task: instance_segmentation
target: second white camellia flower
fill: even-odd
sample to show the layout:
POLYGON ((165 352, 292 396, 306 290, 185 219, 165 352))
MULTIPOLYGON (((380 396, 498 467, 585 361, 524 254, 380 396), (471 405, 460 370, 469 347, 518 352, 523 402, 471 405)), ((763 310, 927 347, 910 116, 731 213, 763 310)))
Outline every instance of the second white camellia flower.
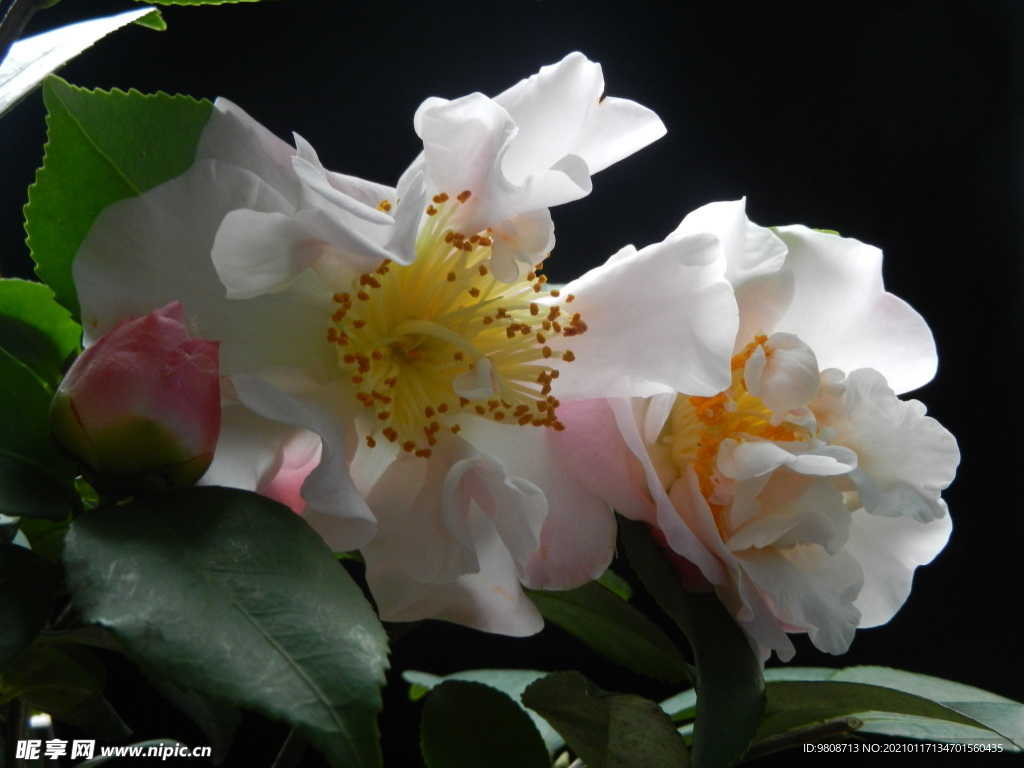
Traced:
POLYGON ((581 198, 590 191, 590 175, 659 138, 665 128, 652 112, 632 102, 604 96, 601 67, 574 53, 493 99, 475 94, 451 101, 429 99, 414 118, 425 149, 394 189, 326 171, 300 137, 292 149, 227 101, 218 101, 198 147, 196 163, 186 173, 138 197, 114 204, 99 217, 76 258, 74 271, 88 344, 123 317, 143 314, 170 301, 181 301, 198 334, 221 342, 221 369, 230 382, 217 455, 204 482, 258 490, 300 511, 335 550, 361 549, 381 616, 398 622, 436 616, 507 635, 538 631, 541 617, 520 586, 566 588, 598 576, 613 555, 615 528, 603 501, 567 470, 548 437, 562 428, 559 397, 650 394, 633 383, 667 378, 662 390, 691 386, 711 395, 724 380, 701 386, 704 346, 726 349, 731 331, 715 323, 694 332, 694 355, 669 362, 641 342, 649 335, 650 316, 633 313, 634 298, 654 275, 687 269, 699 274, 690 303, 661 302, 657 328, 698 327, 701 315, 716 316, 729 286, 698 251, 676 244, 648 253, 634 269, 613 268, 572 295, 549 289, 537 268, 554 242, 548 207, 581 198), (631 377, 613 377, 609 359, 633 368, 631 377))
MULTIPOLYGON (((959 457, 956 441, 914 401, 895 397, 930 381, 936 369, 935 346, 926 323, 912 308, 882 288, 881 251, 853 240, 796 226, 768 230, 748 222, 742 202, 707 205, 686 218, 673 237, 704 234, 718 240, 718 255, 735 297, 731 316, 739 321, 724 386, 710 398, 685 388, 647 398, 597 400, 569 404, 561 414, 568 428, 560 439, 568 451, 586 452, 573 468, 622 514, 651 524, 676 556, 685 583, 692 588, 712 588, 763 653, 789 659, 795 651, 787 633, 806 632, 818 648, 836 655, 848 649, 856 628, 886 623, 906 600, 915 567, 929 562, 946 544, 952 525, 940 493, 952 481, 959 457)), ((682 288, 666 278, 658 289, 670 293, 682 288)), ((666 357, 688 352, 671 345, 660 350, 666 357)))

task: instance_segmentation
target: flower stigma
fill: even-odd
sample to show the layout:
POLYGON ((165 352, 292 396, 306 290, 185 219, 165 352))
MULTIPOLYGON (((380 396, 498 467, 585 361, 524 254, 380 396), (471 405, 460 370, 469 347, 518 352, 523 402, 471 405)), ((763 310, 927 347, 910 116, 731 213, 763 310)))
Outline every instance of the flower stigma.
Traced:
POLYGON ((677 395, 669 417, 657 443, 667 451, 675 470, 680 473, 692 467, 698 479, 701 492, 707 501, 716 519, 732 499, 720 489, 721 478, 715 473, 721 442, 728 439, 739 441, 765 440, 776 442, 795 442, 807 440, 814 435, 808 427, 781 419, 758 397, 748 391, 744 375, 748 360, 760 348, 771 354, 771 350, 766 345, 768 337, 760 334, 731 360, 732 382, 728 389, 709 397, 677 395))
POLYGON ((453 199, 443 192, 433 197, 416 240, 416 259, 407 267, 385 260, 375 271, 358 276, 349 292, 333 294, 336 306, 326 340, 337 347, 338 363, 354 385, 356 398, 375 418, 365 440, 371 448, 382 438, 417 456, 429 456, 443 428, 458 434, 463 416, 473 415, 504 423, 564 429, 555 412, 559 404, 550 392, 560 364, 574 361, 571 350, 551 347, 551 339, 581 334, 587 329, 579 314, 564 311, 558 290, 547 290, 539 266, 514 283, 497 281, 488 265, 493 251, 489 229, 468 236, 448 226, 454 212, 472 195, 466 190, 453 199))

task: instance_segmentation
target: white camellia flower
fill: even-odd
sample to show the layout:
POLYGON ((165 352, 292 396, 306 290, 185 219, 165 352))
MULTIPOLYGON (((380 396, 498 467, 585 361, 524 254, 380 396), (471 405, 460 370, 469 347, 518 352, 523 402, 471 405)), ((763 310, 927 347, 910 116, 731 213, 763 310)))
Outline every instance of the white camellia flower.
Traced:
MULTIPOLYGON (((773 650, 786 661, 795 653, 787 632, 806 632, 817 648, 837 655, 849 647, 856 628, 886 623, 908 597, 914 568, 931 561, 947 542, 952 523, 939 493, 952 481, 960 457, 955 439, 914 400, 902 401, 895 396, 929 382, 936 369, 935 345, 926 323, 913 309, 883 289, 880 251, 857 241, 797 226, 767 229, 748 222, 742 202, 711 204, 686 217, 673 237, 707 233, 717 238, 740 322, 729 366, 731 381, 710 398, 687 388, 647 398, 597 400, 568 404, 560 416, 568 428, 559 438, 566 451, 583 456, 572 467, 623 515, 650 523, 680 560, 677 564, 688 587, 713 589, 765 656, 773 650)), ((686 338, 678 350, 663 346, 661 355, 689 354, 686 338)), ((658 291, 672 292, 677 286, 663 278, 658 291)))
POLYGON ((698 328, 700 317, 728 311, 732 296, 721 266, 709 254, 713 237, 680 238, 611 263, 569 291, 548 290, 538 265, 554 242, 547 208, 588 194, 591 174, 636 151, 665 132, 656 115, 631 101, 604 97, 601 68, 577 53, 492 99, 476 94, 452 101, 429 99, 414 119, 425 149, 394 189, 324 170, 310 146, 296 136, 296 148, 277 139, 232 104, 218 100, 191 168, 174 180, 106 209, 95 223, 73 264, 88 344, 124 317, 142 315, 173 300, 182 302, 194 333, 219 342, 227 396, 217 454, 204 482, 258 490, 299 510, 335 551, 361 549, 382 618, 399 621, 437 617, 508 635, 536 632, 542 620, 520 585, 566 589, 598 576, 611 558, 616 527, 604 501, 571 474, 549 438, 563 428, 558 397, 641 396, 684 388, 710 395, 729 383, 721 373, 730 353, 736 323, 698 328), (680 304, 651 290, 657 275, 690 275, 689 301, 680 304), (678 327, 694 326, 688 354, 668 361, 646 343, 668 344, 678 327), (631 377, 614 376, 608 362, 636 370, 631 377), (643 313, 632 305, 645 292, 653 293, 643 313))

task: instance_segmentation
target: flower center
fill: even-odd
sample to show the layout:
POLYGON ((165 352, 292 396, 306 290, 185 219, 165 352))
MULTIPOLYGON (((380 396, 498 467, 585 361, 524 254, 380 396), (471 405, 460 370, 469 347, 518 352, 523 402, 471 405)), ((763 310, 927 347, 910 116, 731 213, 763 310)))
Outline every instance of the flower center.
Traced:
POLYGON ((374 272, 361 275, 353 284, 352 292, 333 295, 337 307, 327 331, 327 341, 338 347, 338 362, 356 387, 355 397, 376 418, 366 443, 373 448, 380 437, 420 456, 429 456, 443 428, 459 433, 463 417, 474 415, 505 423, 563 428, 555 415, 559 402, 550 394, 552 380, 558 377, 558 364, 574 360, 572 351, 553 349, 549 341, 558 336, 575 336, 587 329, 579 314, 568 313, 550 299, 559 298, 559 290, 544 290, 546 278, 533 271, 512 285, 496 280, 487 266, 493 246, 488 231, 466 236, 447 227, 453 212, 471 196, 466 190, 453 201, 444 193, 434 196, 416 240, 417 258, 409 267, 385 261, 374 272))
POLYGON ((743 375, 747 361, 758 347, 764 347, 768 339, 764 336, 758 336, 731 360, 732 384, 728 389, 710 397, 689 397, 678 394, 659 442, 667 447, 673 464, 681 471, 691 466, 698 477, 702 493, 716 514, 729 501, 719 492, 715 469, 722 440, 765 440, 787 442, 806 440, 811 436, 806 428, 790 422, 773 423, 773 414, 761 398, 753 395, 747 390, 743 375))

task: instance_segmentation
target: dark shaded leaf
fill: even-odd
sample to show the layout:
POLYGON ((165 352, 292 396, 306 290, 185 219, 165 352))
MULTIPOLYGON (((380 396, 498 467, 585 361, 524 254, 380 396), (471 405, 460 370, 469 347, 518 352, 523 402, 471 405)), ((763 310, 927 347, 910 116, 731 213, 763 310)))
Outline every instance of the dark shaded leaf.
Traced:
POLYGON ((12 544, 0 545, 0 670, 5 670, 32 642, 47 621, 52 606, 55 577, 51 565, 31 551, 12 544))
POLYGON ((462 680, 446 680, 434 688, 426 698, 421 724, 421 748, 426 765, 431 768, 551 768, 544 742, 525 711, 505 694, 485 684, 462 680))
POLYGON ((653 540, 644 524, 620 518, 620 535, 630 563, 646 588, 685 634, 693 649, 696 666, 695 686, 697 698, 692 760, 695 768, 719 768, 731 765, 740 759, 757 734, 764 705, 764 687, 761 665, 746 636, 713 593, 690 593, 685 591, 661 547, 653 540))
POLYGON ((594 581, 579 588, 566 591, 528 591, 528 595, 547 620, 577 637, 594 650, 615 662, 635 672, 657 679, 677 682, 687 678, 685 661, 679 650, 659 628, 638 610, 608 589, 594 581))
POLYGON ((82 514, 73 523, 64 547, 68 583, 85 620, 108 626, 150 675, 166 677, 182 688, 287 720, 324 752, 333 765, 354 768, 381 764, 375 717, 380 708, 387 649, 385 633, 366 599, 317 534, 299 517, 281 505, 254 494, 226 488, 196 488, 136 499, 122 506, 98 508, 82 514))
POLYGON ((652 701, 636 695, 605 692, 576 671, 552 674, 530 685, 522 695, 523 703, 540 714, 555 727, 572 750, 591 768, 684 768, 689 764, 686 746, 667 714, 652 701))

